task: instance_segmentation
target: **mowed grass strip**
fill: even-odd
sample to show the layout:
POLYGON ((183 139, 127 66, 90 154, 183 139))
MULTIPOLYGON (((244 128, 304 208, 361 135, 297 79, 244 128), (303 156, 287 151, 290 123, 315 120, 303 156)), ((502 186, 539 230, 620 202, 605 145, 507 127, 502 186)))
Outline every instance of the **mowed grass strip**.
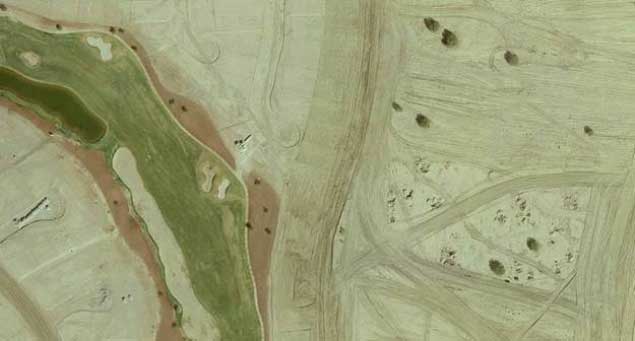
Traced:
POLYGON ((152 87, 139 60, 122 42, 110 35, 96 32, 66 33, 44 32, 6 17, 0 17, 0 47, 4 56, 4 66, 15 70, 30 79, 67 88, 77 95, 87 108, 105 122, 108 128, 106 137, 93 147, 100 148, 112 156, 112 150, 121 145, 126 146, 136 158, 139 172, 148 191, 155 199, 166 221, 183 252, 195 295, 201 303, 215 318, 223 340, 261 340, 261 335, 245 244, 245 193, 241 182, 217 155, 208 151, 179 127, 152 87), (226 200, 218 200, 213 193, 206 193, 200 190, 196 177, 195 164, 205 152, 212 155, 220 178, 225 178, 231 182, 226 200), (86 36, 99 37, 112 45, 113 60, 101 61, 98 50, 85 43, 86 36), (28 68, 19 57, 23 52, 34 52, 42 58, 37 69, 28 68))

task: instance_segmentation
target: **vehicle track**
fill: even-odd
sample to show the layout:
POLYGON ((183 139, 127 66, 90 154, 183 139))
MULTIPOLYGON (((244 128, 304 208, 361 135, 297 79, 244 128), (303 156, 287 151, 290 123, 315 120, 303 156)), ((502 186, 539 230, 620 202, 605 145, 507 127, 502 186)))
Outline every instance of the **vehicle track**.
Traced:
POLYGON ((263 43, 268 43, 267 48, 263 48, 260 52, 256 69, 253 79, 252 94, 249 99, 251 109, 255 112, 261 114, 253 117, 262 117, 262 119, 256 119, 255 121, 269 142, 277 146, 280 142, 275 136, 272 122, 277 116, 272 103, 278 74, 278 70, 282 56, 285 44, 286 4, 286 0, 275 0, 266 6, 270 6, 265 9, 265 22, 263 38, 263 43))
POLYGON ((614 179, 615 175, 608 173, 603 173, 588 171, 565 171, 567 172, 527 175, 495 184, 478 192, 459 197, 445 210, 425 221, 412 225, 407 232, 401 235, 395 245, 412 245, 464 219, 468 214, 489 203, 507 194, 536 189, 578 186, 590 186, 596 184, 609 183, 614 179))
POLYGON ((56 329, 47 319, 43 311, 34 300, 33 301, 25 291, 4 268, 0 265, 0 294, 6 298, 15 308, 31 330, 32 334, 36 339, 44 341, 55 341, 61 339, 56 329))
MULTIPOLYGON (((389 245, 393 247, 407 250, 423 240, 460 221, 476 210, 505 195, 517 192, 540 188, 551 188, 573 186, 590 186, 596 184, 609 184, 616 178, 616 174, 594 172, 573 171, 569 172, 523 175, 517 177, 507 178, 494 184, 487 183, 457 198, 452 202, 448 203, 446 209, 431 218, 414 224, 396 237, 384 238, 380 241, 369 231, 365 231, 366 238, 375 246, 375 250, 368 252, 364 257, 376 258, 376 253, 390 254, 385 252, 385 248, 389 245)), ((375 223, 368 219, 364 219, 369 229, 379 231, 375 223)))
MULTIPOLYGON (((463 288, 479 290, 508 299, 512 302, 517 301, 541 309, 544 303, 549 301, 551 293, 543 290, 513 286, 483 275, 471 273, 460 270, 456 271, 443 268, 422 259, 411 252, 403 245, 410 245, 410 239, 404 236, 403 243, 392 243, 380 242, 382 234, 375 221, 370 217, 358 214, 358 219, 363 226, 362 235, 375 247, 355 259, 351 259, 338 269, 337 288, 345 288, 350 281, 359 282, 353 278, 360 275, 365 279, 364 270, 379 266, 396 269, 412 280, 419 292, 430 292, 429 283, 431 279, 437 283, 443 283, 443 287, 461 290, 463 288)), ((507 177, 495 185, 486 184, 456 199, 454 204, 460 206, 440 213, 441 217, 450 210, 451 214, 439 220, 439 227, 449 226, 454 221, 459 221, 469 213, 504 195, 518 191, 534 188, 567 186, 572 185, 589 185, 595 183, 608 183, 615 181, 616 175, 591 172, 566 172, 518 176, 514 178, 507 177)), ((560 298, 550 305, 550 309, 562 318, 574 322, 578 309, 574 303, 564 298, 560 298)), ((373 183, 377 179, 365 174, 365 186, 361 186, 367 193, 357 196, 358 210, 362 213, 362 200, 367 204, 374 193, 373 183)), ((441 300, 455 304, 461 301, 449 289, 444 292, 435 292, 434 297, 426 297, 427 300, 441 300)), ((452 320, 452 316, 467 313, 463 311, 452 311, 454 308, 445 308, 449 311, 446 318, 459 327, 464 325, 465 321, 452 320)), ((473 313, 465 319, 479 319, 478 313, 473 313)), ((369 285, 376 279, 374 277, 365 281, 369 285)), ((467 326, 474 326, 480 324, 472 322, 467 326)), ((399 286, 397 282, 392 284, 399 286)))
POLYGON ((503 336, 496 330, 492 328, 491 323, 476 313, 468 306, 452 294, 448 294, 447 290, 439 287, 429 282, 423 287, 414 288, 402 285, 392 281, 373 277, 372 280, 362 280, 357 283, 358 286, 380 292, 386 296, 396 298, 411 304, 416 303, 415 306, 424 311, 432 311, 441 316, 445 319, 470 336, 473 340, 504 340, 503 336))
POLYGON ((583 233, 578 264, 577 295, 580 309, 575 334, 576 340, 633 340, 635 324, 635 300, 633 288, 635 276, 635 249, 632 244, 635 239, 634 218, 635 196, 635 169, 631 167, 624 182, 605 186, 597 186, 592 190, 591 205, 583 233))
MULTIPOLYGON (((448 288, 461 290, 468 289, 480 291, 507 299, 538 307, 540 303, 546 301, 551 293, 542 289, 510 285, 500 280, 481 274, 454 268, 448 268, 422 258, 411 252, 408 252, 404 255, 412 260, 412 266, 427 277, 434 279, 448 288)), ((365 276, 364 271, 377 267, 402 267, 401 260, 396 260, 394 255, 388 256, 375 255, 375 259, 359 257, 357 262, 351 264, 348 269, 342 269, 337 278, 337 288, 341 287, 347 282, 359 276, 365 276)), ((575 302, 565 298, 561 298, 553 305, 558 312, 571 319, 575 318, 577 309, 575 302)))

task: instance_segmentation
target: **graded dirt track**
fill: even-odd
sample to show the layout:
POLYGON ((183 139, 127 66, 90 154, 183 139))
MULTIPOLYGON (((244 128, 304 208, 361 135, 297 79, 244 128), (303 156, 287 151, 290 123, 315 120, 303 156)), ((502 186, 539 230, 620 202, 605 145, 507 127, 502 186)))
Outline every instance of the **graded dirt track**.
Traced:
MULTIPOLYGON (((132 251, 140 257, 151 274, 153 282, 158 290, 159 300, 161 304, 160 321, 156 334, 157 340, 181 340, 183 336, 179 328, 175 328, 172 324, 176 320, 175 311, 168 296, 168 291, 162 278, 161 270, 152 244, 135 218, 131 215, 126 197, 121 187, 112 176, 102 152, 95 150, 88 150, 70 142, 63 138, 59 138, 57 142, 76 157, 86 168, 91 174, 94 180, 108 201, 110 212, 114 219, 119 231, 132 251)), ((56 133, 56 127, 32 112, 9 101, 2 99, 0 105, 5 106, 28 120, 36 127, 46 134, 56 133)), ((49 339, 47 336, 41 339, 49 339)))
POLYGON ((41 312, 41 308, 26 295, 18 283, 0 266, 0 294, 6 298, 17 310, 24 321, 25 321, 36 338, 40 340, 52 340, 50 341, 60 340, 59 335, 54 325, 51 324, 41 312))

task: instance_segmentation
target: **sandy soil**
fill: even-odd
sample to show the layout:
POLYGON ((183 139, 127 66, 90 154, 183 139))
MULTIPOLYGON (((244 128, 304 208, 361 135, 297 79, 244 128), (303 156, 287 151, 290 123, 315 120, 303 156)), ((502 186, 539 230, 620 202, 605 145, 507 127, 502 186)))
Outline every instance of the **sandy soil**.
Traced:
MULTIPOLYGON (((114 219, 119 231, 124 238, 127 244, 144 262, 158 291, 159 299, 161 304, 160 323, 157 333, 157 340, 180 340, 182 336, 178 328, 174 328, 172 324, 175 320, 175 313, 168 296, 166 287, 161 275, 161 271, 155 253, 154 247, 135 218, 130 213, 128 203, 121 186, 113 177, 102 152, 82 148, 64 139, 59 139, 58 143, 75 156, 85 166, 108 201, 110 212, 114 219)), ((43 132, 50 135, 55 134, 56 130, 54 125, 43 120, 35 114, 6 100, 1 100, 0 104, 9 108, 27 119, 43 132)))
POLYGON ((176 319, 174 309, 167 294, 167 289, 161 275, 161 270, 157 260, 156 251, 152 243, 134 216, 130 214, 129 204, 120 184, 116 182, 104 157, 103 153, 71 145, 67 145, 68 150, 78 157, 90 172, 98 185, 108 200, 111 212, 120 231, 130 248, 136 252, 144 261, 158 290, 157 294, 161 303, 161 320, 157 335, 157 340, 179 340, 182 336, 178 328, 173 327, 173 323, 176 319))

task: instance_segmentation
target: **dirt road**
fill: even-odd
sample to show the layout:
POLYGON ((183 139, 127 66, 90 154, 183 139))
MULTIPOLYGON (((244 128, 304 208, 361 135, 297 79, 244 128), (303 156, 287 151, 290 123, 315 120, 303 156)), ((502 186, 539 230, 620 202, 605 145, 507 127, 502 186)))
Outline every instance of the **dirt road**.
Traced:
POLYGON ((36 339, 44 341, 50 341, 61 340, 55 326, 48 321, 43 311, 28 295, 24 290, 10 275, 5 269, 0 266, 0 294, 8 300, 20 314, 25 323, 28 325, 32 334, 36 339))
POLYGON ((357 165, 357 161, 363 145, 372 108, 381 42, 379 33, 386 7, 382 1, 326 1, 325 28, 322 45, 319 72, 307 125, 295 164, 283 197, 292 199, 282 204, 272 270, 272 303, 274 340, 281 339, 284 330, 302 330, 314 340, 338 340, 342 322, 338 310, 338 300, 333 291, 332 264, 333 238, 337 228, 357 165), (283 317, 291 313, 302 316, 295 326, 289 326, 283 317))

